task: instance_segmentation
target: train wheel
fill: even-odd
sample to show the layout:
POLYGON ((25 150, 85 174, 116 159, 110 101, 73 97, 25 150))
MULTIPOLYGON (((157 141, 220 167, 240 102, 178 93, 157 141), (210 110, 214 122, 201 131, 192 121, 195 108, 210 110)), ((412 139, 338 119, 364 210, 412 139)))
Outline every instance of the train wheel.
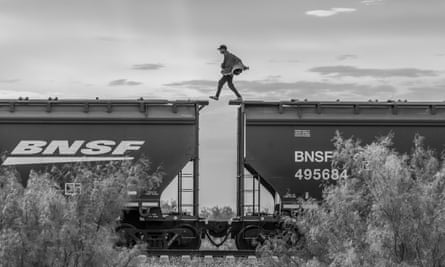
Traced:
POLYGON ((173 249, 199 249, 201 244, 201 239, 200 235, 198 231, 195 227, 192 226, 187 224, 183 224, 176 228, 182 230, 182 233, 177 240, 173 242, 171 246, 168 248, 173 249))
POLYGON ((123 246, 131 248, 132 247, 137 244, 140 240, 140 239, 136 237, 135 233, 136 233, 137 228, 131 225, 121 225, 116 228, 116 232, 118 237, 118 239, 116 243, 116 246, 123 246))
POLYGON ((255 250, 257 246, 261 243, 259 238, 261 233, 261 231, 259 227, 255 225, 249 225, 245 227, 237 234, 236 239, 236 247, 240 250, 255 250))

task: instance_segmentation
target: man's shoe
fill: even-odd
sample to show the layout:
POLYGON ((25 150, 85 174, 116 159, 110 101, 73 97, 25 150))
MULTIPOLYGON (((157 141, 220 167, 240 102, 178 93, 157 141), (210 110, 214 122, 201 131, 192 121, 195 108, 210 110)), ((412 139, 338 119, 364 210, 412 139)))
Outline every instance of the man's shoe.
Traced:
POLYGON ((209 98, 214 100, 218 101, 219 98, 215 96, 209 96, 209 98))

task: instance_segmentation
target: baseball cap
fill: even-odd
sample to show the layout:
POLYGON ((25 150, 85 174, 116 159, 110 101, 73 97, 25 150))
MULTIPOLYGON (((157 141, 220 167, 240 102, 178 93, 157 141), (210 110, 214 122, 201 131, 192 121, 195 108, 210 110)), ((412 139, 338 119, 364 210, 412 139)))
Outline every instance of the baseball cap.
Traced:
POLYGON ((227 50, 227 46, 223 44, 219 46, 218 50, 225 49, 227 50))

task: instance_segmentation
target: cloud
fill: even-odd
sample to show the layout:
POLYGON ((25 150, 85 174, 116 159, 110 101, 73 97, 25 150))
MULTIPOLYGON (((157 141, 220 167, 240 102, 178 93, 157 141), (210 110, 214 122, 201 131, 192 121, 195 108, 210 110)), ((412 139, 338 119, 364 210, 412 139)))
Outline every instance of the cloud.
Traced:
POLYGON ((352 66, 322 66, 318 67, 312 68, 308 71, 320 73, 322 75, 332 75, 338 77, 374 77, 378 78, 393 77, 407 77, 412 78, 430 76, 438 76, 438 72, 431 70, 425 70, 413 68, 384 69, 364 68, 359 68, 352 66))
POLYGON ((20 97, 24 98, 26 97, 36 99, 42 99, 46 98, 50 95, 57 95, 52 92, 37 92, 22 90, 0 90, 0 95, 1 95, 3 99, 17 99, 20 97))
POLYGON ((184 81, 171 83, 165 84, 163 85, 170 87, 185 87, 203 92, 214 90, 211 88, 216 88, 217 82, 212 80, 187 80, 189 81, 184 81))
POLYGON ((110 36, 100 36, 95 39, 106 42, 118 42, 122 41, 122 40, 116 37, 110 36))
POLYGON ((16 83, 20 81, 20 79, 2 79, 4 80, 0 80, 0 83, 16 83))
POLYGON ((132 69, 139 70, 156 70, 160 69, 164 67, 165 66, 161 64, 157 64, 147 63, 145 64, 134 64, 132 68, 132 69))
POLYGON ((343 54, 345 55, 341 55, 336 58, 340 61, 342 61, 350 59, 355 59, 359 57, 357 55, 349 54, 343 54))
POLYGON ((266 80, 269 81, 278 81, 281 77, 281 75, 270 75, 268 76, 267 76, 266 80))
POLYGON ((361 3, 367 5, 374 5, 383 4, 383 0, 362 0, 361 3))
POLYGON ((407 92, 400 97, 402 97, 409 100, 413 100, 434 101, 445 101, 445 81, 442 81, 442 83, 428 86, 417 86, 409 87, 407 92))
POLYGON ((301 60, 292 59, 280 60, 276 59, 272 59, 268 61, 271 63, 299 63, 300 61, 301 60))
POLYGON ((206 63, 206 64, 211 65, 217 65, 222 63, 219 61, 209 61, 207 62, 206 63))
MULTIPOLYGON (((330 99, 345 98, 349 99, 353 98, 365 100, 371 97, 373 98, 378 97, 387 98, 397 92, 396 88, 389 85, 377 85, 377 86, 352 83, 341 83, 319 82, 306 81, 288 82, 281 82, 274 80, 260 80, 248 81, 243 80, 239 81, 234 81, 235 85, 242 95, 248 98, 265 99, 285 99, 298 98, 302 99, 306 98, 315 99, 330 99)), ((214 92, 216 88, 216 81, 204 80, 192 80, 166 84, 164 86, 177 87, 181 87, 196 90, 203 94, 210 94, 214 92)), ((223 91, 230 92, 229 89, 224 88, 223 91)))
POLYGON ((141 82, 132 81, 125 79, 117 79, 119 80, 114 80, 110 82, 109 81, 109 86, 136 86, 142 84, 141 82))
POLYGON ((336 15, 342 13, 348 13, 356 11, 356 9, 352 8, 332 8, 328 10, 311 10, 304 13, 307 15, 321 17, 326 17, 336 15))

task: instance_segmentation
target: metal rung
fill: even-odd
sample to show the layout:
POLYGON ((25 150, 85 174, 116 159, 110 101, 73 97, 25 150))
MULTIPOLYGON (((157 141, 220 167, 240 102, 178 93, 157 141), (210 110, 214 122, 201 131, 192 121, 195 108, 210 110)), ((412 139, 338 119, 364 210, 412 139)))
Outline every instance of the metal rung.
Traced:
POLYGON ((192 189, 182 189, 182 192, 194 192, 194 190, 192 189))
POLYGON ((258 210, 258 206, 243 206, 243 209, 249 209, 257 211, 258 210))

